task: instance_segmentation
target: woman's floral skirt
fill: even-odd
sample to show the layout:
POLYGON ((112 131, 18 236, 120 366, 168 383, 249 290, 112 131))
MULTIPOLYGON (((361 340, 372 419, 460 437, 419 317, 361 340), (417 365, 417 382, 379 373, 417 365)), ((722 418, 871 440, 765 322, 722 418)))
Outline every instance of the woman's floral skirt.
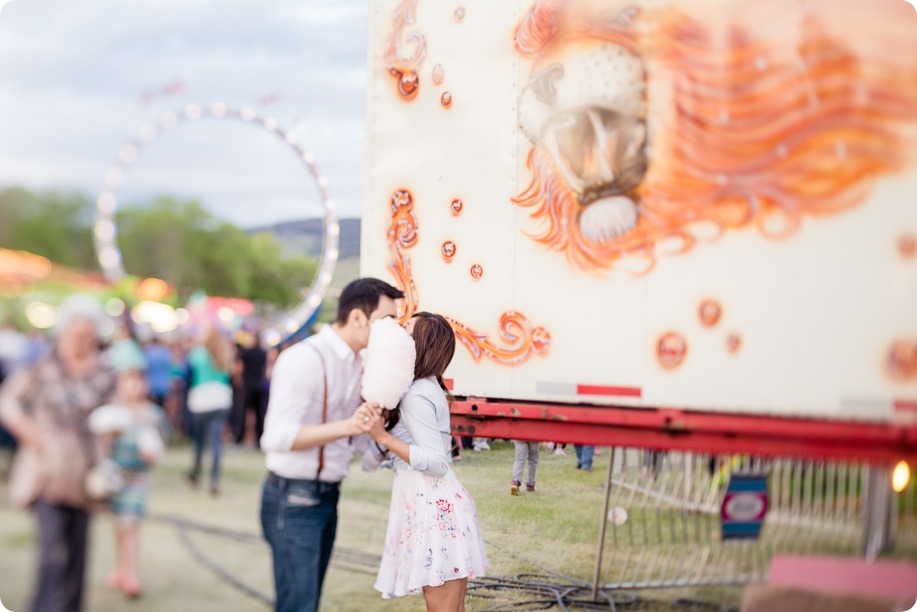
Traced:
POLYGON ((451 469, 443 478, 437 478, 418 471, 400 470, 395 473, 384 552, 381 565, 374 588, 382 592, 384 599, 422 592, 423 586, 438 586, 449 580, 482 577, 488 564, 482 536, 478 524, 476 508, 471 497, 451 469))

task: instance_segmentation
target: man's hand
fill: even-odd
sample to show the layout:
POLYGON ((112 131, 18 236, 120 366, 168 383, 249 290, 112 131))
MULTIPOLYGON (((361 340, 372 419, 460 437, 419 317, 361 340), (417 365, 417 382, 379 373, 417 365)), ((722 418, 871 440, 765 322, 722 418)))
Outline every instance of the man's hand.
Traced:
POLYGON ((366 433, 364 427, 371 425, 378 412, 377 408, 365 403, 360 405, 350 417, 318 425, 300 425, 289 451, 300 451, 325 445, 342 438, 349 438, 366 433))

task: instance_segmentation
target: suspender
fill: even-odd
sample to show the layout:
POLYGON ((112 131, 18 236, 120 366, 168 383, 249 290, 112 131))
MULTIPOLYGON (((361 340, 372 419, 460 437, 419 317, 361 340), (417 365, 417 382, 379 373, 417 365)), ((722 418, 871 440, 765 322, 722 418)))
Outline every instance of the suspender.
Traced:
MULTIPOLYGON (((307 344, 315 350, 318 355, 321 364, 323 381, 323 395, 322 418, 322 424, 327 423, 328 397, 328 389, 327 374, 323 357, 320 350, 312 344, 307 344)), ((319 455, 318 458, 318 466, 315 478, 315 480, 318 480, 324 466, 324 444, 318 448, 319 455)))

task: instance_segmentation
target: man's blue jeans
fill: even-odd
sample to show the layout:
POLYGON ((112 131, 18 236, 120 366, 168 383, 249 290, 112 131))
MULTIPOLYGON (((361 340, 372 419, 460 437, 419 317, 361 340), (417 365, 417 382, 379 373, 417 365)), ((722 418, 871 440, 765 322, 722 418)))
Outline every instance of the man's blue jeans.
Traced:
POLYGON ((582 469, 591 470, 592 468, 595 447, 590 445, 574 445, 575 452, 576 454, 578 467, 581 467, 582 469))
POLYGON ((263 532, 272 549, 277 612, 314 612, 318 610, 322 586, 330 560, 336 533, 339 486, 335 483, 325 483, 312 480, 284 479, 271 474, 264 484, 262 497, 261 518, 263 532))

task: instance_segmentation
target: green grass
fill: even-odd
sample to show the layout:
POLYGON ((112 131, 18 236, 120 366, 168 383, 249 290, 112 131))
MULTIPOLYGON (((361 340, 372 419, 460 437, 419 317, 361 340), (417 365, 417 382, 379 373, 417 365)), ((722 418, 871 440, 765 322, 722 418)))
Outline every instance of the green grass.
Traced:
MULTIPOLYGON (((513 453, 512 443, 492 442, 490 452, 465 451, 455 470, 476 501, 491 563, 490 575, 501 576, 540 572, 539 567, 591 582, 594 566, 608 452, 597 458, 593 473, 574 470, 574 457, 542 453, 536 493, 513 497, 508 495, 513 453)), ((102 514, 93 521, 87 610, 103 612, 126 609, 136 611, 181 610, 210 611, 267 609, 263 605, 227 585, 192 557, 172 523, 150 519, 143 524, 141 574, 147 595, 128 606, 121 596, 106 589, 103 581, 114 559, 111 517, 102 514)), ((260 486, 264 475, 262 454, 252 451, 228 451, 224 456, 222 494, 213 499, 203 490, 191 490, 183 480, 190 461, 190 448, 172 448, 154 473, 150 509, 155 515, 170 515, 259 535, 260 486)), ((389 472, 363 473, 356 464, 343 489, 337 544, 343 550, 378 556, 382 551, 392 476, 389 472)), ((34 528, 30 515, 9 508, 5 485, 0 485, 0 597, 6 607, 17 612, 27 608, 34 565, 34 528)), ((385 611, 424 610, 420 596, 384 602, 372 588, 374 576, 362 565, 336 563, 328 573, 323 600, 324 610, 385 611)), ((269 552, 264 543, 231 540, 203 533, 190 533, 191 540, 213 561, 261 592, 273 593, 269 552)), ((638 592, 661 602, 641 609, 669 609, 667 602, 676 597, 693 597, 737 606, 741 591, 733 587, 638 592)), ((481 610, 494 604, 485 600, 469 597, 468 610, 481 610)), ((610 561, 602 578, 610 581, 610 561)))

